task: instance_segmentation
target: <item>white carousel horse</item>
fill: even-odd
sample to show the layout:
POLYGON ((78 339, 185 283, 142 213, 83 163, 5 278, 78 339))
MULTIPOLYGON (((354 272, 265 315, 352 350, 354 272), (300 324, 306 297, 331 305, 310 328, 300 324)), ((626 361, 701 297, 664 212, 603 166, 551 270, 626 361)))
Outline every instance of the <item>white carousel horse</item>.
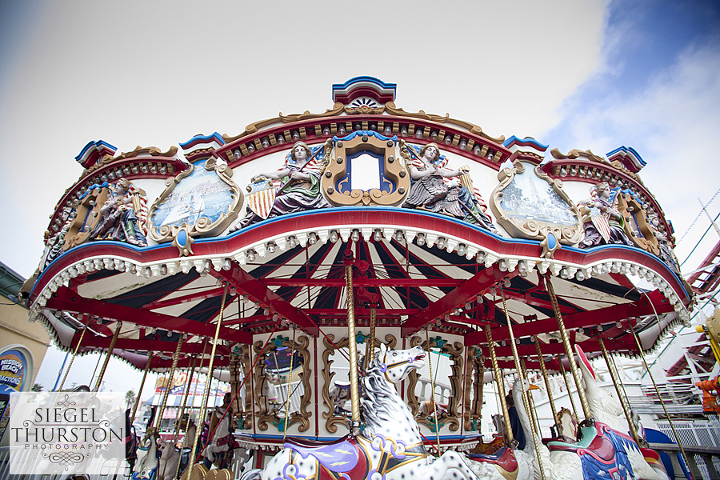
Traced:
POLYGON ((444 478, 479 480, 478 476, 470 466, 474 463, 461 453, 449 450, 437 459, 426 452, 417 424, 412 413, 395 389, 394 384, 402 380, 413 370, 421 368, 425 362, 425 351, 419 347, 406 350, 389 351, 381 343, 380 352, 369 365, 364 378, 364 391, 362 400, 365 428, 355 439, 346 437, 330 443, 317 443, 295 439, 286 441, 284 449, 272 458, 264 470, 250 470, 241 476, 241 480, 297 480, 313 478, 330 478, 388 480, 419 478, 429 480, 440 480, 444 478))
POLYGON ((157 476, 158 461, 157 454, 157 433, 151 429, 141 441, 137 451, 137 460, 132 471, 132 480, 154 480, 157 476))
MULTIPOLYGON (((219 422, 213 435, 212 439, 207 446, 204 451, 205 458, 209 461, 210 464, 215 463, 219 455, 229 451, 232 445, 233 441, 231 430, 232 418, 232 413, 229 412, 223 416, 225 409, 220 407, 216 407, 213 414, 215 415, 219 422)), ((206 461, 206 467, 210 467, 206 461)))
POLYGON ((172 439, 162 440, 161 439, 159 447, 161 454, 158 463, 158 471, 159 473, 157 478, 160 480, 172 480, 174 477, 181 458, 180 452, 177 449, 172 439))

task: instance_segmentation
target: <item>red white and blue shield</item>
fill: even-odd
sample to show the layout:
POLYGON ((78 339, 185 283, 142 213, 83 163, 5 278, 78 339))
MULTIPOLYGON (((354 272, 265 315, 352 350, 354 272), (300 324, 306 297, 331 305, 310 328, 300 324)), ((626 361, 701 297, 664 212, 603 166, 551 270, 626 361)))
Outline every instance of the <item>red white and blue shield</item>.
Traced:
POLYGON ((608 219, 603 215, 595 208, 591 213, 591 219, 593 224, 607 244, 610 240, 610 228, 608 219))
POLYGON ((248 186, 249 194, 247 197, 248 202, 248 206, 252 211, 263 219, 267 219, 271 211, 275 198, 275 190, 273 182, 270 180, 264 180, 253 183, 248 186))

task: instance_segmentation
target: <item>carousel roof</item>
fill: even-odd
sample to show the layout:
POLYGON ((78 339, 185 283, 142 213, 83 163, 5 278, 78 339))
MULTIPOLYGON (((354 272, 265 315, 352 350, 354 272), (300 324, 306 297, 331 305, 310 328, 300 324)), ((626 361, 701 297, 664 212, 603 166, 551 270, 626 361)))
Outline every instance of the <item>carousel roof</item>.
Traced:
MULTIPOLYGON (((90 219, 96 205, 86 200, 90 192, 108 191, 119 178, 142 185, 179 183, 195 163, 208 160, 234 169, 233 182, 244 185, 262 164, 286 154, 295 138, 312 146, 353 140, 352 134, 381 139, 388 144, 404 140, 419 147, 437 141, 446 156, 467 163, 493 177, 524 162, 550 178, 584 185, 607 180, 641 204, 672 247, 672 231, 659 206, 637 175, 646 162, 632 149, 620 147, 603 158, 588 152, 573 151, 544 159, 545 146, 532 139, 490 138, 477 126, 445 117, 405 112, 394 106, 395 86, 369 77, 359 77, 333 87, 334 108, 324 113, 283 116, 251 125, 237 138, 215 134, 194 138, 164 153, 153 147, 115 156, 115 148, 103 141, 89 143, 78 157, 86 170, 60 201, 51 220, 48 250, 60 234, 62 242, 24 289, 31 316, 47 323, 61 347, 74 348, 86 323, 88 328, 79 352, 109 348, 115 329, 120 328, 114 352, 142 369, 153 351, 152 369, 169 368, 180 336, 184 338, 179 366, 186 366, 203 351, 206 339, 214 337, 217 319, 222 316, 217 353, 220 364, 227 365, 232 345, 253 343, 253 336, 293 324, 311 336, 323 336, 323 328, 345 324, 348 316, 346 266, 352 265, 356 320, 361 327, 369 324, 372 309, 378 326, 398 327, 405 338, 425 328, 462 337, 466 346, 486 347, 485 325, 490 325, 502 365, 512 366, 507 317, 519 342, 518 351, 533 369, 536 337, 546 355, 564 354, 547 282, 552 282, 559 308, 572 340, 586 352, 600 352, 598 336, 615 352, 633 354, 639 351, 629 328, 639 334, 644 349, 651 348, 663 330, 686 317, 692 295, 674 266, 649 246, 610 244, 580 249, 576 243, 547 246, 561 237, 526 238, 504 224, 496 232, 464 219, 423 209, 404 208, 399 201, 384 206, 374 200, 287 213, 235 229, 244 201, 220 228, 199 233, 188 228, 172 237, 149 236, 147 247, 118 239, 70 241, 68 232, 82 213, 90 219)), ((148 219, 167 197, 166 193, 154 200, 148 219)))

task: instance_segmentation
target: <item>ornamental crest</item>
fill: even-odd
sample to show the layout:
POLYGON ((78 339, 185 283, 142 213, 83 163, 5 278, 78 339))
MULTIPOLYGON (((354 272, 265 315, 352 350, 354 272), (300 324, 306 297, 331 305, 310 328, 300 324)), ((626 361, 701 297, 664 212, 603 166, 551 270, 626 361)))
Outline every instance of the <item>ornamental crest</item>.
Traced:
POLYGON ((583 237, 583 228, 579 211, 562 188, 561 180, 551 178, 537 167, 533 168, 531 164, 516 160, 511 168, 507 167, 500 170, 497 177, 500 183, 493 191, 490 206, 498 221, 512 236, 538 240, 542 240, 543 256, 552 257, 554 251, 562 244, 570 245, 578 243, 583 237))
POLYGON ((402 162, 397 159, 397 136, 388 137, 371 130, 359 130, 342 138, 334 137, 332 141, 332 154, 326 155, 327 165, 321 181, 322 189, 329 202, 336 206, 377 206, 395 206, 401 203, 410 188, 410 177, 402 162))
POLYGON ((182 256, 192 254, 193 237, 217 236, 236 219, 243 202, 243 195, 238 186, 231 180, 232 169, 224 164, 217 164, 215 158, 204 161, 193 162, 190 168, 174 177, 166 180, 166 189, 150 208, 149 215, 150 222, 149 237, 159 243, 172 241, 178 248, 182 256))

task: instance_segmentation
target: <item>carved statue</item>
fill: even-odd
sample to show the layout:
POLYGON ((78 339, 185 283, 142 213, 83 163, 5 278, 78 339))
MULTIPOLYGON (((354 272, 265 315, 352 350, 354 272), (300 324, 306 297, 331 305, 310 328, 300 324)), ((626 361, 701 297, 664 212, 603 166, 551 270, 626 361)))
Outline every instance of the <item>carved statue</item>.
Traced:
POLYGON ((322 173, 322 164, 315 159, 322 147, 316 150, 315 155, 306 143, 299 141, 294 144, 292 149, 287 156, 283 168, 275 172, 265 173, 251 178, 253 184, 264 181, 271 185, 274 190, 274 197, 270 196, 271 208, 264 211, 254 205, 250 195, 248 198, 249 206, 247 216, 230 229, 234 231, 261 220, 299 211, 329 207, 331 206, 322 195, 320 189, 320 177, 322 173))
POLYGON ((649 226, 658 242, 659 257, 676 273, 681 273, 677 259, 670 246, 667 235, 659 229, 659 218, 657 214, 653 213, 648 217, 649 221, 649 226))
POLYGON ((420 150, 419 155, 411 148, 404 145, 401 151, 406 160, 411 179, 410 191, 403 205, 406 208, 417 208, 448 215, 474 223, 492 231, 496 231, 491 219, 485 214, 486 206, 480 195, 462 181, 466 177, 469 182, 466 166, 456 171, 444 168, 447 158, 440 156, 439 147, 434 143, 429 143, 420 150))
POLYGON ((127 242, 137 246, 147 246, 146 233, 146 219, 147 213, 144 193, 127 180, 123 178, 110 187, 109 196, 99 211, 100 219, 89 235, 89 240, 111 240, 127 242))
POLYGON ((600 245, 611 244, 634 245, 624 232, 624 218, 617 208, 616 193, 611 192, 608 182, 602 182, 590 188, 591 198, 580 201, 578 205, 583 218, 585 237, 579 244, 579 248, 589 248, 600 245))

